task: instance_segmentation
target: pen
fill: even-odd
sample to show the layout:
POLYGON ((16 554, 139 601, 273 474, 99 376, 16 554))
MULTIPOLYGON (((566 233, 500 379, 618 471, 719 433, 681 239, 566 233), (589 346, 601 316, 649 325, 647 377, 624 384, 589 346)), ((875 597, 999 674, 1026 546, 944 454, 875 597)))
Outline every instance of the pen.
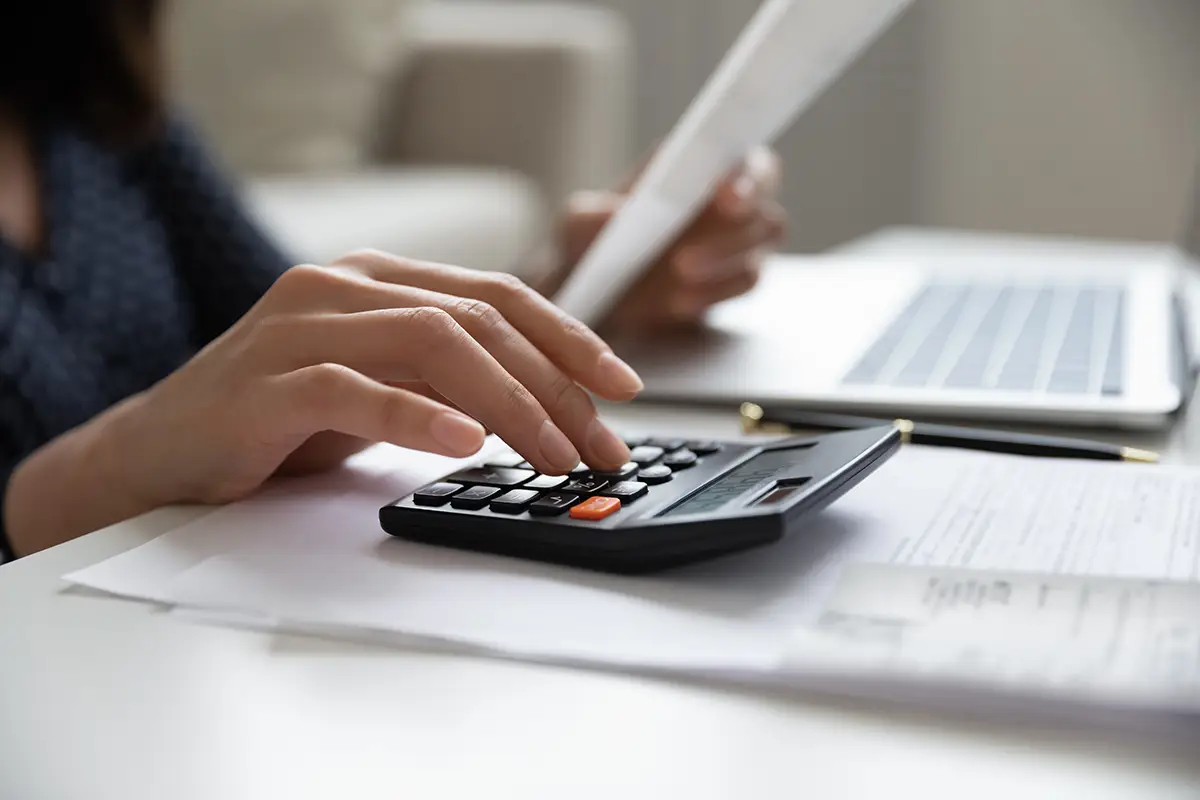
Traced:
MULTIPOLYGON (((913 422, 909 420, 898 419, 891 422, 901 431, 903 443, 941 447, 953 447, 979 451, 1029 456, 1152 463, 1159 461, 1155 452, 1086 440, 913 422)), ((831 431, 848 430, 889 424, 885 420, 826 413, 764 408, 756 403, 743 403, 740 412, 742 428, 745 433, 791 433, 801 430, 818 430, 831 431)))

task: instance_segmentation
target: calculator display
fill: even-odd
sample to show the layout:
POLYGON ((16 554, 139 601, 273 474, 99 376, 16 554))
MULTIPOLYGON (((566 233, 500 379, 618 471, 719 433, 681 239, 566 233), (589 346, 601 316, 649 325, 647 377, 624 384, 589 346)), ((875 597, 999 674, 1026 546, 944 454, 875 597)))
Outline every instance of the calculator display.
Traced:
POLYGON ((796 461, 795 448, 787 450, 768 452, 754 458, 734 470, 701 492, 667 511, 663 516, 671 516, 706 513, 720 508, 749 490, 781 473, 788 474, 796 461))

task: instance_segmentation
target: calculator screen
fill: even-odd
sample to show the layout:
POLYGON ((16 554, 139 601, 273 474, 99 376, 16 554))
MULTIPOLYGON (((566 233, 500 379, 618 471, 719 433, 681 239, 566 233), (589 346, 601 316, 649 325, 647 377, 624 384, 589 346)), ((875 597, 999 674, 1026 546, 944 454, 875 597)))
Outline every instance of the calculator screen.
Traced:
POLYGON ((796 459, 796 447, 785 450, 765 453, 754 458, 734 470, 704 490, 665 512, 664 516, 671 516, 706 513, 720 508, 761 483, 781 474, 789 474, 796 459))

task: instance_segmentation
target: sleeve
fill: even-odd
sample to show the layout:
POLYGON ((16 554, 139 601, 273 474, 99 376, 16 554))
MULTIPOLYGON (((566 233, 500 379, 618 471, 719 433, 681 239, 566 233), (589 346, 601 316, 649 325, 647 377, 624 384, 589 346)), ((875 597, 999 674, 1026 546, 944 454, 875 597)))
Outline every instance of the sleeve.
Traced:
POLYGON ((138 167, 166 229, 178 271, 191 292, 196 314, 197 333, 201 346, 221 334, 248 311, 292 262, 266 235, 246 208, 236 187, 184 120, 173 116, 161 137, 139 154, 138 167))

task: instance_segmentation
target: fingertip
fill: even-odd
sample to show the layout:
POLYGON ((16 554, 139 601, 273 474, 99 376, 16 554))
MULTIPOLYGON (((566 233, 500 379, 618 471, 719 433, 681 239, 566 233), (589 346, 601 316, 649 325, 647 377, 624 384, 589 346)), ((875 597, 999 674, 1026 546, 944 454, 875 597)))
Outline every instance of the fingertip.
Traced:
POLYGON ((756 190, 754 178, 744 170, 740 170, 737 174, 723 184, 718 191, 717 206, 722 213, 735 218, 739 218, 746 215, 753 207, 756 190))
POLYGON ((449 411, 437 413, 430 423, 429 432, 433 439, 451 455, 465 457, 475 454, 482 448, 487 436, 486 430, 478 422, 463 415, 449 411))
POLYGON ((635 370, 611 352, 606 352, 601 355, 596 370, 598 388, 602 388, 605 397, 612 399, 631 399, 644 390, 644 383, 635 370))

